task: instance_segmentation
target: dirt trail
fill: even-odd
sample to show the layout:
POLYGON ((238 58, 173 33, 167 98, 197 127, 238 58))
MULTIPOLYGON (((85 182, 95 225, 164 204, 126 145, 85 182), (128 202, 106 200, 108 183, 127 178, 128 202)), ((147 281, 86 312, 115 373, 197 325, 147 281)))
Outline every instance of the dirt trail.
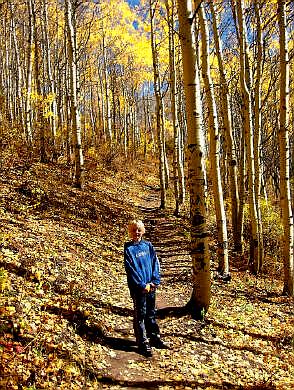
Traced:
POLYGON ((159 209, 159 191, 155 188, 149 187, 149 194, 143 198, 142 206, 139 209, 145 224, 146 230, 145 237, 153 243, 160 261, 162 277, 161 292, 158 296, 157 303, 158 310, 170 306, 177 306, 184 303, 177 295, 177 284, 190 284, 190 277, 191 259, 189 253, 189 243, 187 237, 187 223, 184 219, 173 216, 171 210, 166 211, 159 209), (169 291, 167 287, 175 286, 169 291))
MULTIPOLYGON (((146 228, 145 238, 153 243, 160 261, 162 278, 161 286, 157 293, 157 301, 158 321, 161 329, 162 337, 165 338, 165 330, 162 322, 167 317, 176 315, 178 307, 180 313, 189 296, 190 272, 190 257, 188 251, 188 241, 183 231, 181 219, 172 216, 158 207, 159 201, 158 202, 159 194, 156 188, 149 186, 148 192, 142 200, 142 204, 138 208, 139 217, 143 220, 146 228), (185 284, 187 294, 183 294, 183 284, 185 284)), ((147 359, 137 353, 132 326, 131 317, 126 318, 125 328, 115 328, 114 337, 108 339, 108 346, 114 350, 113 358, 109 360, 110 365, 107 375, 101 378, 101 382, 105 383, 105 387, 113 389, 119 388, 123 389, 131 387, 138 389, 148 388, 157 389, 166 382, 155 377, 152 370, 146 370, 146 364, 160 369, 160 366, 162 358, 160 352, 155 350, 152 359, 147 359), (142 375, 142 366, 144 369, 142 375)), ((172 349, 167 353, 173 354, 172 349)))

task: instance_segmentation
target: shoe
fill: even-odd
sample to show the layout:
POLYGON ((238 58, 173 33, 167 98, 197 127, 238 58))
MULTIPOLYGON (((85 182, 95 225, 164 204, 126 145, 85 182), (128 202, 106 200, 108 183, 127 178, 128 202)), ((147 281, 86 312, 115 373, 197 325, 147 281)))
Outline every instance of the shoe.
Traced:
POLYGON ((144 343, 140 345, 139 345, 138 349, 140 354, 141 354, 146 357, 152 357, 152 349, 149 343, 144 343))
POLYGON ((158 337, 159 338, 152 339, 150 340, 150 344, 157 349, 169 349, 169 347, 167 343, 166 343, 158 337))

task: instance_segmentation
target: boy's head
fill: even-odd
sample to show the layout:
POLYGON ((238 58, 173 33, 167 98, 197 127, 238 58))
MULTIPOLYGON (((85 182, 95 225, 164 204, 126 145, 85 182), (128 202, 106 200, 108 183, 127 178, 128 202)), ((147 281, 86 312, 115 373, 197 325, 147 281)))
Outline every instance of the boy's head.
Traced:
POLYGON ((142 237, 145 232, 145 228, 143 222, 140 220, 134 220, 130 222, 128 226, 128 230, 131 238, 133 241, 138 242, 140 241, 142 237))

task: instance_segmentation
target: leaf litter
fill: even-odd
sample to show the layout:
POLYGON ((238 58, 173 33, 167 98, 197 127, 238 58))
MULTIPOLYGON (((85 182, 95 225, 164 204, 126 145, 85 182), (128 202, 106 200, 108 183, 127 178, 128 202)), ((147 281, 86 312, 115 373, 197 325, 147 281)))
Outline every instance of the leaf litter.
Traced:
POLYGON ((180 310, 188 301, 191 293, 190 264, 186 218, 173 218, 171 206, 164 212, 157 210, 157 193, 158 183, 149 165, 137 173, 131 166, 119 171, 102 168, 88 169, 88 182, 82 191, 74 190, 66 180, 66 167, 35 164, 21 174, 15 168, 2 173, 0 211, 1 224, 0 277, 1 298, 0 313, 0 388, 7 389, 97 389, 105 388, 118 389, 126 388, 191 389, 292 389, 294 385, 293 372, 294 361, 293 344, 293 300, 279 295, 282 288, 281 280, 263 277, 256 278, 232 266, 232 282, 225 284, 213 280, 211 306, 204 322, 194 321, 180 310), (147 238, 152 239, 159 253, 162 265, 163 281, 158 294, 158 315, 162 336, 172 347, 168 350, 156 350, 152 359, 146 359, 136 353, 132 325, 132 308, 123 267, 123 242, 127 239, 126 224, 133 215, 142 218, 147 225, 147 238))

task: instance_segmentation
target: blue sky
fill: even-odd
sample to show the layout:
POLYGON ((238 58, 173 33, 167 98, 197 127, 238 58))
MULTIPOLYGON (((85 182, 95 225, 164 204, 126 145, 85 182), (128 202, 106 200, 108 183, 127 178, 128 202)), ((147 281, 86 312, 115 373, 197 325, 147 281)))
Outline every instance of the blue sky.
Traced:
POLYGON ((128 0, 128 3, 132 6, 138 5, 140 2, 140 0, 128 0))

